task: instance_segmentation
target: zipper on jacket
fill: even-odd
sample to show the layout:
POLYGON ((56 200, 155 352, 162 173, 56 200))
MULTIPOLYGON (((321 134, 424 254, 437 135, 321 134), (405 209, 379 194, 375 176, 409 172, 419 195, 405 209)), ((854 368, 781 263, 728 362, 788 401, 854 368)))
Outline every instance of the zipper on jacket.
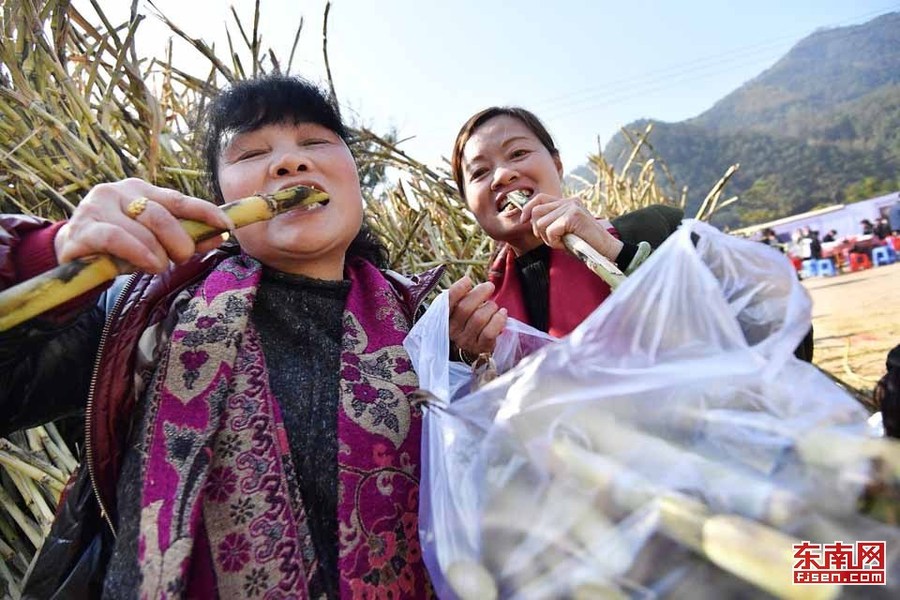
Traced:
POLYGON ((140 275, 134 272, 123 287, 105 321, 101 334, 90 383, 85 415, 85 458, 92 489, 97 500, 102 517, 108 526, 115 539, 117 534, 101 495, 94 468, 94 462, 91 425, 95 391, 100 363, 108 335, 115 317, 117 317, 130 290, 140 275))

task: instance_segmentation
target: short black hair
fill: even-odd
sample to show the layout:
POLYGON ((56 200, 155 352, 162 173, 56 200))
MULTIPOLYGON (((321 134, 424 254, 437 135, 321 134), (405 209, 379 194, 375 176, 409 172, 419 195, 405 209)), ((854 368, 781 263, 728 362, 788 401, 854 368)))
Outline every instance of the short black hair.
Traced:
POLYGON ((348 131, 341 117, 339 108, 330 95, 312 83, 299 77, 276 74, 235 82, 216 96, 207 109, 203 148, 207 177, 211 193, 219 204, 224 200, 218 180, 219 157, 225 135, 247 132, 275 123, 314 123, 330 129, 348 143, 348 131))
MULTIPOLYGON (((235 82, 218 94, 205 111, 205 128, 203 132, 203 153, 208 187, 216 203, 221 204, 224 200, 218 177, 219 160, 225 135, 253 131, 270 124, 287 123, 315 123, 332 131, 350 146, 350 133, 341 116, 338 105, 332 96, 316 85, 300 77, 276 74, 235 82)), ((388 252, 383 244, 372 232, 364 219, 360 230, 346 251, 349 256, 357 256, 367 260, 379 268, 387 268, 389 259, 388 252)))

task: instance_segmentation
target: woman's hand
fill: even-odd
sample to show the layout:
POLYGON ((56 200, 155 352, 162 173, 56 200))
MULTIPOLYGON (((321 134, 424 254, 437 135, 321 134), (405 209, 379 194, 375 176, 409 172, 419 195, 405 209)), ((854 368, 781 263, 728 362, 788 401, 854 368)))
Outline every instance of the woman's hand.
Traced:
POLYGON ((486 282, 473 287, 471 280, 466 276, 451 284, 449 291, 450 319, 449 331, 451 340, 457 348, 473 356, 483 353, 493 351, 497 338, 504 329, 507 319, 507 311, 489 299, 495 288, 492 283, 486 282))
POLYGON ((62 263, 93 254, 106 254, 123 260, 140 270, 150 273, 160 273, 169 267, 170 262, 183 263, 196 253, 209 251, 222 243, 223 237, 217 236, 196 245, 177 220, 183 218, 201 221, 222 230, 231 230, 235 226, 220 208, 208 201, 188 196, 174 190, 155 186, 139 179, 132 178, 114 183, 96 185, 79 204, 70 220, 59 229, 54 242, 57 260, 62 263), (129 204, 140 198, 147 198, 146 207, 133 218, 127 211, 129 204))
POLYGON ((597 220, 586 208, 579 198, 558 198, 542 193, 538 193, 529 199, 522 209, 521 222, 531 222, 534 234, 551 248, 566 249, 562 238, 567 234, 573 234, 586 242, 598 252, 614 262, 624 244, 608 231, 609 222, 605 220, 597 220))

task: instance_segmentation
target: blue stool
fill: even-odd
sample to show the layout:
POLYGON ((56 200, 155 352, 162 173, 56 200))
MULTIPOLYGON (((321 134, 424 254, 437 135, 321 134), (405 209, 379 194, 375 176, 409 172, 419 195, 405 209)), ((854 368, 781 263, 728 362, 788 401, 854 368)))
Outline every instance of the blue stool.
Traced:
POLYGON ((880 246, 872 249, 872 261, 875 266, 888 265, 896 261, 897 257, 894 249, 888 246, 880 246))
POLYGON ((818 275, 817 264, 818 261, 811 259, 806 260, 802 261, 802 266, 800 274, 804 278, 813 277, 818 275))
POLYGON ((834 264, 831 259, 820 259, 816 261, 816 270, 819 276, 834 276, 837 274, 835 269, 834 264))

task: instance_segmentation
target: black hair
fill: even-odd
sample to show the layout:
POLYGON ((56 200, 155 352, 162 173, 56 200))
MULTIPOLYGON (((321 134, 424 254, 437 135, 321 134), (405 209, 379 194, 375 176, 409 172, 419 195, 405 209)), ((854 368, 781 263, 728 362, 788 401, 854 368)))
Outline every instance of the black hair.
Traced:
MULTIPOLYGON (((332 131, 350 146, 350 133, 342 119, 338 105, 332 96, 314 84, 299 77, 276 74, 235 82, 218 94, 212 101, 205 113, 205 129, 203 133, 203 152, 208 187, 214 200, 220 204, 224 201, 218 178, 219 159, 225 137, 237 133, 250 132, 270 124, 289 123, 315 123, 332 131)), ((348 248, 347 255, 364 258, 379 268, 385 268, 388 263, 388 253, 381 241, 373 234, 364 219, 359 232, 348 248)))
POLYGON ((471 116, 461 128, 455 140, 451 158, 451 171, 461 197, 465 200, 465 189, 463 177, 463 153, 466 144, 476 130, 488 121, 499 116, 506 116, 517 119, 521 122, 530 130, 553 157, 559 158, 559 152, 551 135, 541 120, 532 112, 520 107, 510 106, 493 106, 482 110, 471 116))

